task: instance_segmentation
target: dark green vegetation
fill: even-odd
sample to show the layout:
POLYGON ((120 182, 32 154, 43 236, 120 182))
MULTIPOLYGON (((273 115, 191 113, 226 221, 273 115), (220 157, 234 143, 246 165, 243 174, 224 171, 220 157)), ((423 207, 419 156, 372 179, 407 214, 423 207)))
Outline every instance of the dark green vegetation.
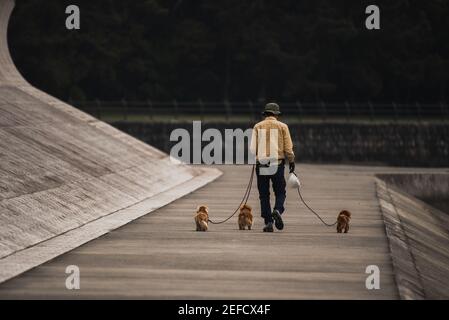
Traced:
POLYGON ((288 1, 260 0, 251 1, 163 0, 82 0, 72 1, 50 0, 17 0, 16 10, 13 15, 9 32, 12 55, 19 69, 32 84, 64 100, 121 100, 168 100, 177 99, 181 101, 201 99, 215 101, 226 99, 239 101, 273 99, 281 101, 325 101, 424 102, 446 101, 449 90, 449 0, 397 0, 393 1, 327 0, 288 1), (381 31, 369 31, 365 29, 365 6, 376 3, 381 9, 381 31), (77 4, 81 10, 81 31, 70 31, 65 28, 65 9, 68 4, 77 4))

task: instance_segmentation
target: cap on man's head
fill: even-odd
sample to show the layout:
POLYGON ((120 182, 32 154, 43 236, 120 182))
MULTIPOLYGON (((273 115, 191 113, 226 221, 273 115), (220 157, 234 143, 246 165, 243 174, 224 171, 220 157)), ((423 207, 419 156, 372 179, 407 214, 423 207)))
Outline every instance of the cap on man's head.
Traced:
POLYGON ((281 114, 279 105, 275 103, 270 103, 266 104, 263 112, 261 113, 264 115, 268 114, 279 115, 281 114))

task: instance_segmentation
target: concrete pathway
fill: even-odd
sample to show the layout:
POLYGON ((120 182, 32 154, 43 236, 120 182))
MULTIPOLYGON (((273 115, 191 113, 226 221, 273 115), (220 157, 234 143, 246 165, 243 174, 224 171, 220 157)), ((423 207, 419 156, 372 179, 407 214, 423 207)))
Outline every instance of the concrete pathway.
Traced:
POLYGON ((258 216, 259 208, 255 184, 249 203, 254 206, 257 217, 253 231, 239 231, 235 218, 223 225, 212 225, 208 233, 194 232, 193 213, 198 204, 209 204, 211 218, 218 219, 226 217, 238 204, 250 172, 250 166, 219 166, 224 175, 212 183, 150 214, 0 285, 0 298, 156 298, 291 299, 398 299, 386 234, 376 195, 373 174, 380 172, 417 171, 412 169, 403 170, 379 167, 298 165, 305 199, 328 221, 333 221, 341 208, 354 212, 350 234, 337 234, 334 228, 325 227, 297 201, 297 193, 288 192, 285 220, 286 229, 272 234, 261 233, 262 221, 258 216), (367 290, 365 286, 365 267, 373 263, 381 270, 381 290, 367 290), (70 290, 65 289, 65 270, 68 265, 77 265, 81 272, 81 290, 70 290))

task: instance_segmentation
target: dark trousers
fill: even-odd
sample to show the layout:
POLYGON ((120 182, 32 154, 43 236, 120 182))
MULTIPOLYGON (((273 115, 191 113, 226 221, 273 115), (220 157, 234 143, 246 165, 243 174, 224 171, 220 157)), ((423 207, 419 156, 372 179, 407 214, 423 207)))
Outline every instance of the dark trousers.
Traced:
POLYGON ((284 211, 284 204, 286 197, 286 182, 284 176, 284 165, 283 163, 278 166, 276 173, 272 175, 260 175, 260 166, 256 165, 257 184, 259 192, 259 196, 261 209, 261 215, 264 219, 265 223, 273 222, 272 215, 271 216, 272 211, 270 201, 270 180, 272 183, 275 196, 275 204, 274 209, 276 209, 282 214, 284 211))

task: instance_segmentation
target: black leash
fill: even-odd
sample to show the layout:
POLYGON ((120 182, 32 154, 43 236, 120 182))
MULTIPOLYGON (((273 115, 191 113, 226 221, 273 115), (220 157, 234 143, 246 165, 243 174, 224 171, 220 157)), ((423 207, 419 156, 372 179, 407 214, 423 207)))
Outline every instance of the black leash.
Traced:
MULTIPOLYGON (((215 222, 209 219, 207 220, 212 224, 221 224, 226 222, 234 216, 239 210, 243 204, 246 204, 249 198, 251 191, 254 175, 255 169, 255 165, 253 165, 249 182, 242 200, 237 208, 229 217, 224 220, 217 222, 215 222)), ((302 202, 313 214, 317 216, 320 221, 326 226, 331 227, 337 224, 338 221, 336 221, 332 224, 327 223, 321 218, 319 214, 314 211, 304 200, 300 191, 300 187, 297 188, 298 194, 302 202)))
POLYGON ((233 214, 224 220, 223 221, 215 222, 209 219, 207 220, 212 224, 221 224, 227 221, 233 217, 239 210, 242 205, 247 203, 251 191, 254 175, 255 169, 255 165, 253 165, 252 168, 251 176, 250 177, 249 182, 242 200, 238 207, 233 213, 233 214))
POLYGON ((308 205, 303 198, 301 193, 300 191, 300 187, 298 187, 297 190, 300 198, 304 205, 313 213, 314 213, 325 226, 331 227, 337 224, 338 221, 334 222, 336 223, 330 224, 326 223, 320 216, 318 213, 317 213, 309 206, 308 205))

